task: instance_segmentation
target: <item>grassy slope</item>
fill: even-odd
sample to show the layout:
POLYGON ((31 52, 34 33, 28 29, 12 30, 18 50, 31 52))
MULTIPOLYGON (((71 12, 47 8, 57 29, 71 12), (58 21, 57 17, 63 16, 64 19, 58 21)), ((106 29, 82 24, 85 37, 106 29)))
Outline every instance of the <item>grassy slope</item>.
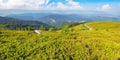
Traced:
POLYGON ((84 24, 82 24, 71 28, 74 30, 66 34, 59 32, 56 31, 52 32, 47 31, 41 32, 43 33, 39 35, 35 33, 32 31, 19 31, 1 30, 0 33, 0 58, 1 56, 0 60, 8 59, 8 60, 12 59, 11 60, 15 59, 20 60, 25 59, 32 60, 30 59, 39 60, 43 60, 47 59, 48 60, 57 59, 64 60, 62 59, 71 60, 107 60, 115 60, 120 57, 120 30, 119 32, 120 26, 120 21, 119 23, 117 22, 93 22, 89 23, 85 23, 90 27, 94 29, 93 30, 89 30, 84 24))

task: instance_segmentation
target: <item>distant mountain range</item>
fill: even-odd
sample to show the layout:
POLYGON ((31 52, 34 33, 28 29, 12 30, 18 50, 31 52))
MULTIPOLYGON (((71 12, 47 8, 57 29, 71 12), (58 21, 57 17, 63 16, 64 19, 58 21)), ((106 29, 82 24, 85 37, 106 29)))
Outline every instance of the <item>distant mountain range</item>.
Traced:
POLYGON ((13 29, 21 28, 22 29, 27 28, 29 26, 33 29, 39 29, 41 27, 39 26, 43 26, 47 28, 52 27, 47 24, 37 21, 28 20, 28 21, 20 19, 8 17, 0 17, 0 24, 6 25, 5 26, 6 28, 13 29))
POLYGON ((13 14, 6 16, 9 17, 16 18, 25 20, 29 21, 27 20, 39 21, 49 25, 51 25, 57 28, 58 28, 70 22, 85 22, 100 21, 120 21, 120 18, 118 17, 110 16, 98 15, 94 15, 90 14, 92 15, 89 15, 85 14, 87 15, 83 14, 59 14, 45 13, 27 13, 23 14, 13 14))
POLYGON ((12 14, 5 17, 11 17, 20 19, 25 20, 38 20, 40 18, 50 15, 52 13, 27 13, 23 14, 12 14))
POLYGON ((85 14, 60 14, 46 13, 27 13, 23 14, 12 14, 5 17, 12 17, 7 19, 11 20, 11 18, 14 18, 13 21, 15 18, 21 23, 25 22, 23 23, 27 22, 27 24, 29 20, 29 23, 32 22, 32 24, 36 24, 39 25, 40 23, 40 25, 44 23, 44 24, 48 25, 53 26, 56 28, 59 28, 63 26, 72 22, 86 22, 101 21, 120 21, 120 17, 114 16, 112 16, 108 15, 110 16, 103 15, 99 15, 95 14, 97 15, 94 15, 90 14, 92 15, 88 14, 89 15, 85 14), (22 20, 21 22, 19 21, 22 20))

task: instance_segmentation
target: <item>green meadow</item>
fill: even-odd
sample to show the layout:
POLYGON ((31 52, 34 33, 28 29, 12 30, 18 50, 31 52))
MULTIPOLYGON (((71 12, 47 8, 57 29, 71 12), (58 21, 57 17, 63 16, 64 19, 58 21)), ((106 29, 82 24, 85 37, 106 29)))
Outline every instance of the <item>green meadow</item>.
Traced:
POLYGON ((42 31, 42 33, 40 34, 35 33, 33 30, 25 30, 27 31, 19 30, 15 30, 1 29, 0 32, 0 60, 118 60, 120 57, 120 22, 88 22, 90 23, 86 23, 80 24, 76 26, 71 27, 65 26, 62 29, 58 30, 50 29, 47 31, 42 31))

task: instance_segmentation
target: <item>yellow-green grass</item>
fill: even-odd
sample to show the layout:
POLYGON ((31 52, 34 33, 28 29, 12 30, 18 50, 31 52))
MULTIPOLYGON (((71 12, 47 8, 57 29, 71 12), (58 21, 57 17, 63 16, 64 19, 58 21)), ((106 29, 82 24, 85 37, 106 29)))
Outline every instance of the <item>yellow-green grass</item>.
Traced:
POLYGON ((116 59, 120 58, 120 32, 119 30, 120 26, 118 26, 120 23, 120 22, 93 22, 89 23, 84 23, 91 28, 93 28, 93 30, 88 30, 90 29, 83 24, 81 24, 77 26, 66 29, 68 30, 63 29, 60 31, 59 32, 57 31, 49 32, 51 31, 44 31, 40 34, 37 34, 33 31, 25 31, 7 30, 0 30, 0 60, 6 60, 4 59, 11 60, 118 60, 116 59), (64 30, 69 33, 64 33, 62 32, 64 30), (73 31, 68 31, 71 29, 73 29, 73 31))
POLYGON ((104 29, 109 30, 119 30, 120 28, 120 22, 93 22, 91 23, 86 23, 92 28, 98 30, 104 29))

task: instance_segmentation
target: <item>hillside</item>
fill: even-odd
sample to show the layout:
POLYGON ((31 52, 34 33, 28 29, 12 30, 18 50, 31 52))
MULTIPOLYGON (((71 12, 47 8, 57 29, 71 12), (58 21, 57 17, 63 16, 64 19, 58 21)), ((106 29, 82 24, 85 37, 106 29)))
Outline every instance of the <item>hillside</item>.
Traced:
POLYGON ((92 28, 94 28, 94 30, 119 30, 120 28, 120 23, 118 22, 91 22, 93 23, 88 23, 88 25, 92 28))
POLYGON ((62 20, 66 21, 64 20, 68 21, 75 22, 80 22, 84 21, 88 22, 97 21, 120 21, 120 20, 119 16, 113 16, 115 15, 112 16, 108 14, 107 15, 105 14, 61 14, 47 13, 27 13, 23 14, 11 14, 6 17, 11 17, 25 20, 37 20, 38 21, 42 19, 45 19, 50 21, 49 17, 50 18, 56 20, 57 19, 58 20, 59 18, 59 21, 64 21, 62 20), (61 17, 58 17, 59 16, 61 17))
MULTIPOLYGON (((31 29, 37 29, 41 27, 39 26, 45 26, 47 28, 52 27, 47 24, 37 21, 28 20, 28 21, 23 20, 15 18, 5 17, 0 17, 0 24, 5 25, 4 26, 4 28, 13 29, 15 29, 19 28, 24 29, 28 27, 29 26, 31 26, 31 29)), ((0 25, 0 26, 1 26, 2 25, 0 25)))
POLYGON ((107 21, 108 22, 112 21, 117 22, 115 21, 120 21, 120 20, 119 16, 114 16, 104 15, 94 14, 96 15, 92 14, 59 14, 45 13, 27 13, 25 14, 12 14, 7 16, 9 17, 16 18, 26 20, 31 20, 38 21, 54 26, 56 28, 60 28, 65 25, 69 23, 70 22, 81 22, 79 23, 84 22, 88 22, 101 21, 101 22, 105 21, 106 22, 107 21))
POLYGON ((76 17, 72 17, 65 15, 55 14, 51 14, 53 15, 50 15, 43 17, 39 19, 38 20, 44 23, 54 26, 56 28, 61 28, 61 27, 70 23, 75 22, 77 23, 77 20, 76 22, 75 18, 78 19, 76 17))
POLYGON ((116 59, 120 58, 120 30, 119 32, 120 26, 120 22, 89 22, 91 23, 86 23, 75 26, 70 28, 66 26, 60 30, 59 31, 51 30, 48 31, 44 31, 40 34, 39 35, 32 31, 28 31, 6 30, 1 30, 0 33, 0 58, 1 56, 0 60, 7 59, 11 59, 11 60, 15 59, 20 60, 57 60, 118 60, 116 59), (94 30, 89 30, 88 26, 89 27, 93 29, 94 30))

